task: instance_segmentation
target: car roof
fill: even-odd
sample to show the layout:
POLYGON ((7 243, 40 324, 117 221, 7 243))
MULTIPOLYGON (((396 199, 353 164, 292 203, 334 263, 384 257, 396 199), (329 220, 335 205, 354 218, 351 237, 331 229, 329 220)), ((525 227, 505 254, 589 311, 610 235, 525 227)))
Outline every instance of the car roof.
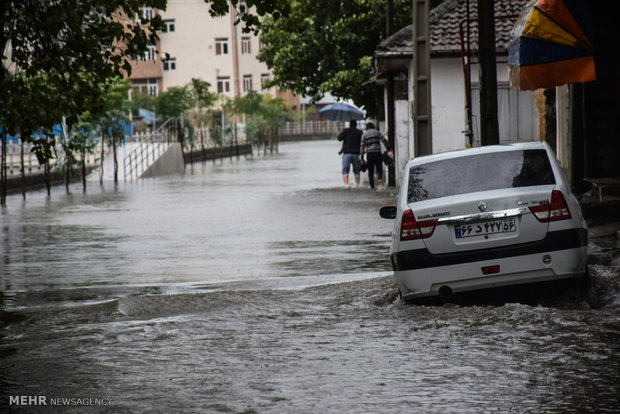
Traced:
POLYGON ((408 166, 414 166, 436 161, 456 158, 465 157, 477 154, 481 154, 498 152, 517 151, 521 151, 531 149, 547 149, 548 145, 544 142, 537 141, 533 142, 525 142, 497 145, 493 145, 462 149, 429 155, 415 157, 408 162, 408 166))

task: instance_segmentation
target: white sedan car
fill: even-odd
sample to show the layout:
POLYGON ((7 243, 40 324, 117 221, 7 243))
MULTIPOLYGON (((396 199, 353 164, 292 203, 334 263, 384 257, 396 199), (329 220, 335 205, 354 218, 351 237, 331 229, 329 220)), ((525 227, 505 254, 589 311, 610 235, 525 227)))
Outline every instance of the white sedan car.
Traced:
POLYGON ((488 146, 420 157, 410 160, 406 166, 397 206, 383 207, 380 213, 382 217, 395 219, 390 252, 392 266, 401 296, 404 300, 437 296, 447 298, 454 293, 580 277, 586 273, 587 227, 579 205, 570 188, 554 153, 546 143, 535 142, 506 145, 488 146))

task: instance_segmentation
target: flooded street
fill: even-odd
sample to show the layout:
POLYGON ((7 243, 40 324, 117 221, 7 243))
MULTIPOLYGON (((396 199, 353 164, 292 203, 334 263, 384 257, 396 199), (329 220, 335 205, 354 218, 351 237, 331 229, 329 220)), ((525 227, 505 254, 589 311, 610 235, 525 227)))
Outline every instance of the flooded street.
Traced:
POLYGON ((545 307, 510 303, 503 306, 419 306, 400 303, 390 272, 388 252, 392 222, 379 217, 378 208, 393 203, 395 191, 369 191, 365 176, 362 189, 343 189, 337 141, 281 144, 279 154, 195 164, 182 175, 103 185, 91 181, 86 195, 78 184, 68 196, 62 187, 53 187, 51 199, 42 191, 9 197, 7 209, 0 213, 0 412, 105 412, 308 413, 347 412, 388 413, 620 413, 620 301, 594 310, 584 301, 561 301, 545 307))

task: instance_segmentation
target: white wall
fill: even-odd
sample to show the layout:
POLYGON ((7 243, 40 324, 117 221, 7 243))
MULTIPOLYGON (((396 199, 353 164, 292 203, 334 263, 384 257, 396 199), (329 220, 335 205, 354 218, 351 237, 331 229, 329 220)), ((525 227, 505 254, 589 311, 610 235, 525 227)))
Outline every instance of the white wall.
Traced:
MULTIPOLYGON (((499 136, 501 144, 516 142, 538 141, 540 136, 539 125, 539 115, 534 96, 532 91, 522 91, 509 87, 509 71, 507 63, 497 63, 497 86, 498 108, 499 136)), ((480 144, 480 127, 479 72, 477 66, 472 66, 472 109, 473 117, 474 147, 480 144)))
MULTIPOLYGON (((466 148, 469 143, 464 131, 466 129, 465 84, 460 57, 431 58, 431 81, 433 153, 437 153, 466 148)), ((497 69, 498 89, 498 104, 500 127, 500 143, 538 140, 538 115, 532 91, 519 91, 507 88, 508 82, 508 67, 506 63, 498 63, 497 69)), ((395 117, 396 127, 396 154, 397 170, 402 170, 405 164, 414 153, 413 132, 413 121, 410 116, 413 103, 412 82, 413 77, 411 65, 409 71, 409 102, 397 101, 395 117)), ((474 88, 472 92, 472 111, 474 115, 474 146, 479 139, 479 93, 478 89, 479 75, 477 66, 472 66, 471 82, 474 88)), ((397 171, 397 183, 399 183, 401 171, 397 171)), ((387 97, 384 93, 384 99, 387 107, 387 97)))
POLYGON ((395 171, 397 184, 401 182, 403 170, 406 164, 413 155, 410 151, 409 139, 410 135, 410 119, 409 102, 405 100, 399 100, 395 102, 395 171))
POLYGON ((433 153, 436 153, 465 148, 466 144, 466 135, 462 132, 466 126, 464 80, 460 58, 432 58, 431 63, 431 77, 433 153))

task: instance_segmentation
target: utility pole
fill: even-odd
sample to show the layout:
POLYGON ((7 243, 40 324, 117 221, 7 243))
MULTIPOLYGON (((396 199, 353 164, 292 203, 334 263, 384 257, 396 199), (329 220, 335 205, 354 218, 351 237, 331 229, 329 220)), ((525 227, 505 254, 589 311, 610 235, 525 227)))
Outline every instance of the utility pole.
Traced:
MULTIPOLYGON (((236 22, 238 18, 236 7, 231 4, 231 35, 233 59, 233 71, 234 93, 235 100, 241 96, 240 89, 239 61, 238 38, 238 34, 236 22)), ((234 127, 233 136, 237 157, 239 157, 239 152, 237 138, 237 129, 238 117, 236 113, 233 116, 234 127)), ((231 154, 231 160, 232 158, 232 152, 231 154)))
POLYGON ((230 19, 231 23, 231 44, 233 63, 233 94, 235 98, 240 96, 239 64, 238 43, 237 26, 235 23, 238 17, 237 12, 235 7, 231 5, 230 19))
POLYGON ((494 4, 493 0, 478 0, 478 15, 480 66, 480 102, 481 146, 499 144, 498 108, 497 99, 497 81, 496 58, 494 4))
POLYGON ((413 101, 412 112, 413 124, 414 156, 427 155, 432 154, 432 125, 430 51, 429 16, 429 0, 413 0, 413 101))
MULTIPOLYGON (((386 85, 387 91, 387 124, 388 140, 391 148, 395 149, 395 107, 394 96, 395 98, 394 89, 394 76, 391 72, 387 74, 387 81, 386 85)), ((393 32, 393 0, 387 0, 386 9, 386 38, 390 36, 393 32)), ((388 186, 392 187, 396 186, 395 171, 395 163, 392 163, 392 165, 388 166, 388 186)))

